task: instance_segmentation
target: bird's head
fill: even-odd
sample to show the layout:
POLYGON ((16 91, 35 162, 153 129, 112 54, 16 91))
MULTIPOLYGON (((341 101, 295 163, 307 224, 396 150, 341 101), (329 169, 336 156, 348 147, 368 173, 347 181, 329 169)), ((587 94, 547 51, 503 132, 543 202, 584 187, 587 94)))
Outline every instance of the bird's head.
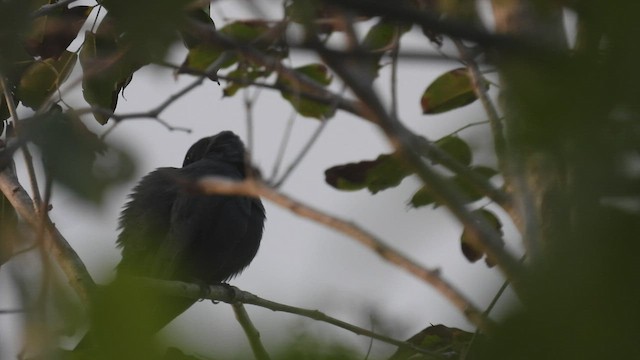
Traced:
POLYGON ((192 145, 186 155, 183 163, 183 167, 188 165, 205 157, 220 160, 227 162, 239 164, 244 164, 245 149, 243 143, 237 135, 230 131, 223 131, 215 135, 201 139, 192 145))

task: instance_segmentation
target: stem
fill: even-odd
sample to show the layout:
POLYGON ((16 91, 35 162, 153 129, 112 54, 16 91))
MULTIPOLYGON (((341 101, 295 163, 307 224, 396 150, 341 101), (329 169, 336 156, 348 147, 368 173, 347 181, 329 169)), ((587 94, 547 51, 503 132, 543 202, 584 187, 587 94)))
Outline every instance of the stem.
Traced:
POLYGON ((253 352, 257 360, 270 360, 270 356, 269 356, 260 339, 260 334, 251 321, 248 314, 246 310, 241 302, 235 302, 231 304, 235 314, 236 318, 240 324, 244 331, 250 343, 253 352))

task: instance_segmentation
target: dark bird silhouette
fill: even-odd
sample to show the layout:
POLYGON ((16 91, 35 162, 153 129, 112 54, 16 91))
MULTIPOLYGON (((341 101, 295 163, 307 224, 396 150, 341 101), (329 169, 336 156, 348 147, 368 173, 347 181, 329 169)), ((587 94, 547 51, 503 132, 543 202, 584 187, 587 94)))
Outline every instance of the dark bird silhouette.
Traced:
POLYGON ((265 211, 260 199, 240 196, 206 195, 192 191, 184 185, 205 176, 221 176, 234 180, 243 180, 246 175, 244 143, 233 132, 224 131, 216 135, 204 138, 192 145, 185 157, 182 168, 165 167, 157 169, 144 177, 134 189, 120 217, 120 233, 116 243, 122 250, 122 259, 118 266, 116 280, 98 298, 93 315, 91 347, 103 345, 114 355, 122 356, 131 347, 156 332, 194 303, 191 299, 167 296, 152 290, 140 289, 127 281, 132 277, 145 277, 211 284, 227 281, 244 270, 254 258, 260 245, 265 217, 265 211))

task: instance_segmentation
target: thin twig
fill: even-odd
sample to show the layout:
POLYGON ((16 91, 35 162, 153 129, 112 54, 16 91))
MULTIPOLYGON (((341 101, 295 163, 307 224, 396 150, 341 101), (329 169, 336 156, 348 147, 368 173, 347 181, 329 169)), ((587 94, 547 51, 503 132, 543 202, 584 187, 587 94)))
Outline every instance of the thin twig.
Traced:
POLYGON ((498 161, 499 170, 508 177, 509 171, 506 160, 507 145, 501 118, 493 102, 488 95, 488 90, 486 85, 486 81, 481 73, 477 64, 468 50, 461 40, 457 39, 452 39, 460 55, 463 62, 467 68, 471 79, 474 92, 482 104, 488 117, 491 126, 494 143, 494 148, 498 161))
MULTIPOLYGON (((493 102, 489 96, 486 85, 486 80, 480 71, 477 63, 474 59, 471 53, 461 40, 453 38, 453 41, 460 55, 461 59, 466 66, 470 75, 475 94, 480 100, 488 116, 491 127, 494 144, 494 149, 498 162, 498 168, 503 175, 506 186, 504 188, 511 188, 513 185, 515 170, 510 167, 507 159, 508 147, 501 118, 493 102)), ((511 206, 505 209, 518 229, 523 232, 525 225, 522 212, 515 206, 511 206)), ((529 251, 535 254, 535 248, 530 246, 529 251)))
POLYGON ((477 121, 479 122, 475 122, 469 123, 454 131, 449 135, 452 135, 457 134, 469 128, 481 125, 489 124, 489 121, 477 121))
POLYGON ((269 183, 273 183, 278 175, 283 161, 287 146, 288 145, 296 117, 297 117, 298 111, 292 110, 288 120, 282 140, 280 141, 280 145, 274 163, 272 173, 270 177, 269 183))
MULTIPOLYGON (((33 163, 33 158, 25 141, 20 147, 23 153, 28 174, 34 199, 32 205, 38 212, 41 202, 40 193, 33 163)), ((17 136, 20 136, 20 124, 16 109, 16 106, 11 95, 10 89, 3 74, 0 74, 0 89, 4 92, 5 99, 10 115, 13 120, 14 126, 17 136)))
POLYGON ((390 52, 391 60, 391 101, 391 113, 393 117, 398 118, 398 64, 398 56, 400 48, 400 32, 399 25, 395 25, 394 44, 390 52))
POLYGON ((246 310, 241 302, 235 302, 231 304, 235 314, 236 319, 240 324, 244 331, 248 339, 254 355, 257 360, 270 360, 270 357, 263 345, 260 339, 260 334, 251 321, 248 314, 246 310))
POLYGON ((356 334, 375 339, 405 349, 410 349, 420 353, 426 354, 431 356, 435 359, 445 359, 441 355, 407 342, 391 338, 340 320, 327 315, 317 310, 306 309, 292 306, 268 300, 257 296, 253 294, 239 289, 233 286, 223 285, 212 285, 207 288, 206 294, 203 298, 203 290, 201 285, 175 281, 168 281, 149 278, 139 278, 141 285, 156 290, 162 291, 169 295, 180 296, 195 299, 200 299, 204 298, 214 301, 220 301, 231 304, 238 302, 262 307, 273 311, 289 313, 305 317, 330 324, 356 334))
MULTIPOLYGON (((282 176, 273 186, 277 188, 281 187, 282 185, 299 164, 300 164, 322 133, 329 121, 329 119, 324 119, 316 129, 303 148, 292 162, 287 168, 282 176)), ((343 83, 341 94, 334 98, 335 99, 342 98, 342 94, 346 91, 346 87, 343 83)), ((337 101, 329 105, 334 112, 338 104, 337 105, 337 101)))
POLYGON ((480 310, 455 287, 442 277, 439 269, 429 269, 408 258, 389 246, 374 234, 365 230, 354 224, 341 219, 314 208, 279 192, 265 184, 254 179, 249 179, 239 182, 217 177, 208 177, 200 180, 197 184, 199 190, 208 193, 215 193, 261 197, 270 201, 297 214, 334 229, 352 238, 373 251, 385 260, 410 273, 435 288, 466 316, 471 323, 487 331, 491 326, 490 321, 482 317, 480 310))
MULTIPOLYGON (((508 279, 504 281, 499 289, 492 299, 490 303, 487 307, 483 313, 483 317, 487 318, 497 303, 508 287, 510 283, 508 279)), ((459 360, 465 360, 474 344, 481 331, 478 327, 476 329, 469 343, 461 355, 459 360)), ((526 260, 526 254, 521 257, 519 261, 522 263, 526 260)))
POLYGON ((319 125, 306 143, 302 150, 298 154, 292 162, 287 168, 282 176, 275 182, 273 186, 277 188, 281 187, 283 183, 287 180, 290 175, 301 162, 320 136, 329 121, 330 120, 326 119, 321 121, 319 125))

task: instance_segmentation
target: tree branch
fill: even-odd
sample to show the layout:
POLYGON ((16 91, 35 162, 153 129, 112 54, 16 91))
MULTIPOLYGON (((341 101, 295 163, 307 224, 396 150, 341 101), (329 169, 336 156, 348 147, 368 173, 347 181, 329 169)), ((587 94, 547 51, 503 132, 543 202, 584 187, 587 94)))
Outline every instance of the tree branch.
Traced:
POLYGON ((319 210, 315 209, 277 191, 263 183, 254 179, 249 179, 239 182, 217 177, 207 177, 199 181, 195 186, 202 192, 213 194, 220 194, 243 195, 255 197, 261 197, 270 201, 297 214, 334 229, 352 238, 373 251, 385 260, 405 270, 433 287, 437 290, 465 315, 470 322, 487 331, 490 326, 490 321, 484 318, 480 310, 456 288, 441 277, 439 269, 430 269, 423 267, 386 244, 373 234, 352 223, 343 220, 319 210))
POLYGON ((270 360, 270 356, 269 356, 260 339, 260 334, 251 321, 246 310, 241 302, 235 302, 231 304, 235 314, 236 318, 240 324, 246 334, 251 346, 254 355, 257 360, 270 360))
POLYGON ((206 295, 203 297, 203 290, 201 285, 175 281, 170 281, 147 278, 138 278, 141 285, 152 289, 161 291, 169 295, 185 297, 195 299, 206 299, 214 301, 221 301, 230 304, 238 303, 254 305, 278 312, 283 312, 301 316, 327 323, 359 335, 365 336, 371 338, 406 349, 410 349, 420 353, 429 355, 436 359, 444 359, 444 357, 434 352, 404 341, 394 339, 342 321, 327 315, 317 310, 306 309, 287 305, 261 298, 249 292, 243 291, 233 286, 225 285, 212 285, 206 288, 206 295))

